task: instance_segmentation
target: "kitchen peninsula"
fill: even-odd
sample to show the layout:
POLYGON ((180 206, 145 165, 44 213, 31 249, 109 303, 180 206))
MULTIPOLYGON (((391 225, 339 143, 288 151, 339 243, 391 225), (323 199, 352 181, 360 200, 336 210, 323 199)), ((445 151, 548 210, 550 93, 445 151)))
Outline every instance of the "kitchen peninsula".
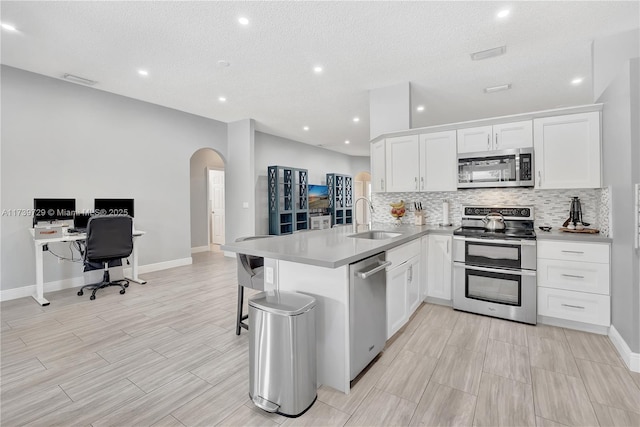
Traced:
MULTIPOLYGON (((378 254, 394 252, 411 244, 411 256, 420 255, 420 238, 427 234, 452 234, 454 227, 440 227, 382 224, 374 224, 372 229, 390 233, 382 239, 374 239, 363 237, 354 237, 353 227, 346 226, 273 237, 226 244, 222 246, 222 250, 264 257, 265 290, 299 291, 317 298, 318 382, 349 394, 350 382, 350 338, 350 289, 350 274, 349 265, 378 254)), ((394 258, 387 256, 386 261, 394 258)))

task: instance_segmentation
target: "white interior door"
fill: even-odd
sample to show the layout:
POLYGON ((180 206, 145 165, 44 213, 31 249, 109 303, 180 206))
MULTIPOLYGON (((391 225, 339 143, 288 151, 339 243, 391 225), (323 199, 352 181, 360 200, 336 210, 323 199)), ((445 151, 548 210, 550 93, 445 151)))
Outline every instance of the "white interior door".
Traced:
POLYGON ((209 170, 209 194, 211 210, 211 222, 210 226, 211 234, 211 242, 215 244, 224 244, 225 240, 225 199, 224 184, 225 176, 224 171, 214 170, 209 170))

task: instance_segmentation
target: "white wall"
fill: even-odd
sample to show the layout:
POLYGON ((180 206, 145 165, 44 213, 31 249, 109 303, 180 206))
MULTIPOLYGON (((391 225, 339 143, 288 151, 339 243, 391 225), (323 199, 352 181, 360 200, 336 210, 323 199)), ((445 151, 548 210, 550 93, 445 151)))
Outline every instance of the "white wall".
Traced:
POLYGON ((594 41, 593 48, 593 83, 594 99, 598 99, 603 93, 612 81, 620 74, 621 64, 630 58, 640 57, 640 29, 636 29, 628 31, 594 41))
MULTIPOLYGON (((3 209, 33 208, 33 197, 76 197, 78 209, 92 208, 95 197, 110 197, 135 198, 136 228, 148 231, 140 241, 140 265, 190 258, 190 158, 195 151, 204 147, 214 148, 226 157, 226 124, 212 120, 9 67, 2 66, 1 82, 2 140, 1 173, 1 197, 3 209)), ((31 225, 31 217, 3 216, 1 220, 2 265, 0 289, 5 290, 35 284, 34 249, 28 230, 31 225)), ((81 265, 66 263, 58 264, 52 256, 45 255, 45 282, 81 275, 81 265)), ((55 245, 52 249, 68 254, 68 246, 55 245)))
POLYGON ((256 182, 255 186, 256 226, 256 234, 268 234, 267 173, 267 168, 274 165, 300 168, 308 170, 309 184, 326 184, 326 173, 333 173, 353 175, 361 171, 369 171, 369 157, 351 156, 272 135, 260 132, 255 132, 255 172, 256 182))
POLYGON ((207 168, 224 170, 224 161, 213 149, 200 149, 194 153, 190 160, 190 190, 191 248, 200 248, 209 244, 208 228, 209 216, 209 196, 207 192, 208 175, 207 168))
POLYGON ((375 89, 369 91, 370 115, 370 139, 373 139, 382 134, 395 131, 411 129, 411 91, 409 82, 404 82, 396 85, 375 89))

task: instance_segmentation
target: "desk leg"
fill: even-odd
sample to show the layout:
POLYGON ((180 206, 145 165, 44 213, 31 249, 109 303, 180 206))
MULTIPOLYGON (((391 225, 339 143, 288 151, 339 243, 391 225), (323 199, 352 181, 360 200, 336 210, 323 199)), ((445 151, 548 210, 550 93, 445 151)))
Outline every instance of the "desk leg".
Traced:
POLYGON ((132 277, 125 279, 141 284, 145 284, 148 282, 138 277, 138 255, 137 242, 136 244, 137 239, 135 236, 133 240, 132 261, 132 277))
POLYGON ((49 305, 51 303, 46 299, 44 297, 44 292, 43 261, 43 247, 40 243, 35 243, 35 251, 36 285, 36 293, 33 297, 40 305, 45 306, 49 305))

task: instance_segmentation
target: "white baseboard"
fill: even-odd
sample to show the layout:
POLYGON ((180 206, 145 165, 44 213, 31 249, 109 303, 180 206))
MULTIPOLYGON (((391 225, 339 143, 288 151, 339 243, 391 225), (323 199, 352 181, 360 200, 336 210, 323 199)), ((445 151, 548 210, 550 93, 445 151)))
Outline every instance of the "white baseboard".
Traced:
POLYGON ((593 333, 601 335, 608 335, 609 330, 609 326, 595 325, 586 323, 563 319, 539 315, 537 317, 537 322, 543 324, 586 332, 593 333))
MULTIPOLYGON (((148 273, 192 264, 192 258, 188 257, 169 261, 139 266, 138 270, 139 274, 148 273)), ((81 286, 85 284, 84 276, 70 278, 56 281, 46 282, 44 285, 44 292, 46 293, 81 286)), ((0 301, 6 301, 25 297, 29 297, 35 294, 36 290, 36 284, 4 290, 0 290, 0 301)), ((131 268, 124 268, 125 276, 130 277, 131 273, 131 268)))
POLYGON ((191 248, 191 252, 192 254, 197 253, 206 252, 210 251, 210 246, 201 246, 199 247, 193 247, 191 248))
POLYGON ((640 353, 633 353, 630 348, 622 337, 613 325, 612 325, 609 330, 608 336, 624 362, 629 369, 634 372, 640 372, 640 353))
POLYGON ((236 257, 236 253, 234 252, 227 251, 223 251, 225 257, 230 257, 234 258, 236 257))

